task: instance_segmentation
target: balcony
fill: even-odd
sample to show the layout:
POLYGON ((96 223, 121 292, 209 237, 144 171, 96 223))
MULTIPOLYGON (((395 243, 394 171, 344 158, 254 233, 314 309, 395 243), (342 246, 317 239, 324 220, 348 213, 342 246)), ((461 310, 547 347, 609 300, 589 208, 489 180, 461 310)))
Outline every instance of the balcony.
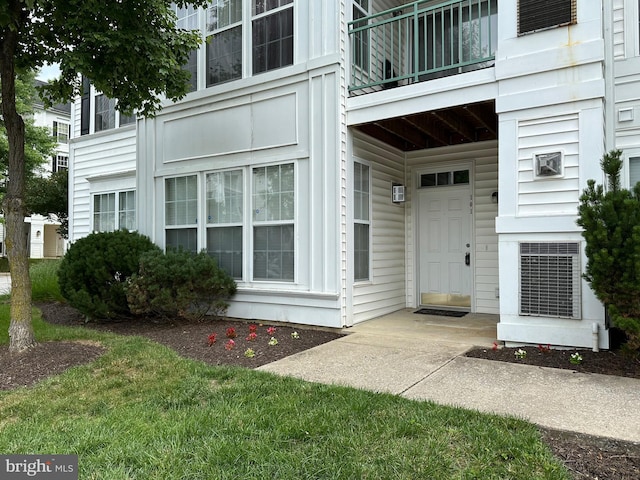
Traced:
POLYGON ((354 19, 349 25, 351 67, 349 87, 350 95, 358 95, 462 73, 492 66, 494 61, 497 39, 497 0, 462 0, 436 3, 422 0, 411 3, 369 16, 354 19))

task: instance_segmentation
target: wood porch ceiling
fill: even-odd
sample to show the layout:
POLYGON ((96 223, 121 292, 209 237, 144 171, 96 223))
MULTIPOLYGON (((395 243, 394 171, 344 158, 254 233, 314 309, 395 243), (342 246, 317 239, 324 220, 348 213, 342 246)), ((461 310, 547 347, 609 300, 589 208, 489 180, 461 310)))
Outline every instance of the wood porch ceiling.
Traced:
POLYGON ((396 148, 406 152, 417 150, 497 139, 498 123, 494 101, 472 104, 382 120, 356 126, 355 128, 396 148))

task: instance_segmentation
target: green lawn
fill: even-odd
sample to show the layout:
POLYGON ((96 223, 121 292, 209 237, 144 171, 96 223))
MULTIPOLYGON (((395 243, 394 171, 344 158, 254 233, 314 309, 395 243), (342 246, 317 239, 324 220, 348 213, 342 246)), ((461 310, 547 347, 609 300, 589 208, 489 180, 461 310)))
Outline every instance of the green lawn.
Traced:
MULTIPOLYGON (((141 338, 123 337, 43 324, 36 311, 34 323, 39 340, 84 339, 98 341, 108 347, 108 352, 90 365, 74 368, 32 388, 0 393, 0 453, 79 454, 80 479, 309 479, 569 479, 564 467, 553 458, 533 425, 523 421, 487 415, 348 388, 319 385, 245 369, 214 367, 178 357, 172 350, 141 338)), ((7 341, 8 307, 0 304, 0 343, 7 341)))

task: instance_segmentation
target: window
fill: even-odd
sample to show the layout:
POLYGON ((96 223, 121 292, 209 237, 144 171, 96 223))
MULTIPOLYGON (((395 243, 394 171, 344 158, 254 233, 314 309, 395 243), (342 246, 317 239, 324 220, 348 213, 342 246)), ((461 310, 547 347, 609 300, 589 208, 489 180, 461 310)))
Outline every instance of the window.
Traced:
POLYGON ((119 113, 119 126, 121 127, 127 125, 132 124, 136 122, 136 115, 126 115, 120 112, 119 113))
POLYGON ((560 26, 576 23, 576 0, 518 0, 518 34, 532 33, 537 31, 560 26))
POLYGON ((629 188, 632 189, 636 184, 636 183, 640 182, 640 157, 629 157, 629 188))
POLYGON ((61 155, 59 154, 54 156, 53 160, 52 171, 55 172, 62 170, 67 170, 68 168, 68 156, 66 155, 61 155))
POLYGON ((165 216, 166 236, 165 243, 167 249, 174 248, 182 248, 189 251, 197 252, 197 175, 192 175, 183 177, 169 178, 165 180, 165 216))
POLYGON ((254 0, 252 32, 253 74, 261 73, 293 64, 293 0, 254 0))
POLYGON ((104 194, 96 194, 93 198, 94 209, 93 214, 93 232, 110 232, 115 230, 115 193, 106 193, 104 194))
MULTIPOLYGON (((173 12, 176 14, 177 20, 176 24, 177 28, 187 30, 194 30, 199 29, 198 20, 198 9, 192 5, 187 5, 183 7, 178 7, 174 2, 171 6, 173 12)), ((193 91, 197 90, 197 50, 192 50, 186 63, 183 67, 184 70, 190 73, 189 91, 193 91)))
POLYGON ((95 97, 95 132, 111 129, 115 127, 115 110, 116 103, 114 99, 109 99, 105 94, 100 94, 95 97))
MULTIPOLYGON (((365 31, 356 32, 353 37, 352 51, 353 59, 353 64, 364 71, 368 71, 369 67, 369 30, 363 30, 365 31)), ((352 16, 352 20, 356 21, 360 19, 365 18, 369 15, 369 0, 353 0, 352 16)), ((361 21, 363 22, 354 23, 352 28, 359 28, 367 25, 367 21, 361 21)))
POLYGON ((93 231, 98 232, 109 232, 120 229, 124 229, 132 231, 136 229, 135 190, 114 192, 93 195, 93 231))
POLYGON ((469 184, 469 170, 465 169, 466 170, 446 171, 423 174, 420 177, 420 188, 437 187, 441 186, 462 185, 469 184))
POLYGON ((294 164, 289 164, 254 168, 253 175, 252 213, 253 217, 253 280, 294 281, 294 258, 295 254, 294 241, 294 164))
POLYGON ((355 161, 354 166, 354 185, 353 189, 354 193, 354 281, 366 281, 370 279, 369 265, 370 253, 370 203, 371 199, 370 192, 370 167, 355 161))
POLYGON ((212 34, 207 39, 207 87, 242 77, 242 0, 214 0, 212 6, 208 9, 207 34, 212 34))
POLYGON ((127 191, 123 192, 119 192, 118 213, 118 229, 125 229, 131 231, 136 230, 136 218, 135 195, 135 191, 127 191))
POLYGON ((223 171, 206 175, 207 244, 207 253, 216 259, 219 266, 234 278, 242 279, 243 261, 243 170, 223 171))
POLYGON ((69 136, 70 126, 69 124, 55 121, 53 123, 53 135, 54 139, 56 139, 58 143, 68 143, 69 136))

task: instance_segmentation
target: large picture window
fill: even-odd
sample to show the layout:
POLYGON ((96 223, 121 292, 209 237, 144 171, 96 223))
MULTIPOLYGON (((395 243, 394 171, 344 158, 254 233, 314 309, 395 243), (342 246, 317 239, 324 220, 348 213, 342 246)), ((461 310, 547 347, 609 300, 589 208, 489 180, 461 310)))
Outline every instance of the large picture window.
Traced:
POLYGON ((230 171, 211 173, 206 176, 207 242, 207 253, 217 259, 218 265, 235 279, 242 279, 243 263, 243 170, 230 171))
POLYGON ((165 180, 165 220, 166 232, 165 244, 167 249, 180 248, 197 253, 197 222, 198 200, 197 175, 190 176, 170 178, 165 180))
POLYGON ((354 189, 353 187, 354 202, 354 281, 366 281, 370 279, 370 204, 371 200, 370 189, 370 166, 356 162, 354 164, 354 189))
POLYGON ((295 252, 294 229, 294 206, 295 202, 294 187, 294 164, 289 164, 253 168, 253 192, 252 196, 253 228, 253 280, 294 281, 294 262, 295 252))
POLYGON ((253 74, 261 73, 293 64, 293 35, 293 25, 294 21, 293 0, 254 0, 252 31, 253 74))
POLYGON ((207 87, 242 77, 242 0, 213 0, 212 5, 208 10, 207 34, 213 34, 207 37, 207 87))

